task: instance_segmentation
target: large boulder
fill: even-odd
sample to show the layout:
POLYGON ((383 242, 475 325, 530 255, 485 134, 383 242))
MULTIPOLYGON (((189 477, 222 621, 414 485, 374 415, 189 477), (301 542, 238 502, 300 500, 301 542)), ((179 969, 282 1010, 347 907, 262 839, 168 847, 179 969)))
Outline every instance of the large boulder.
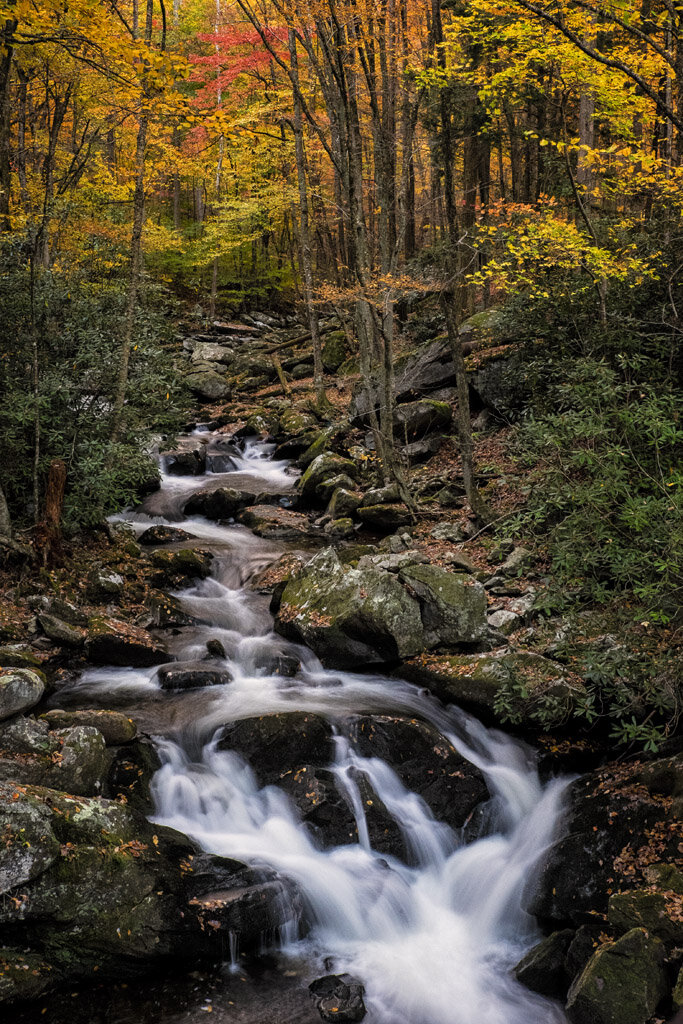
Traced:
POLYGON ((137 730, 134 721, 120 712, 100 709, 70 711, 54 709, 43 714, 39 717, 46 722, 50 730, 65 730, 80 726, 95 728, 101 733, 107 746, 116 746, 132 742, 136 738, 137 730))
POLYGON ((304 642, 330 667, 351 668, 374 664, 390 663, 415 654, 422 650, 424 640, 419 605, 393 575, 375 570, 344 569, 333 549, 329 548, 316 555, 299 575, 288 582, 283 592, 275 628, 284 635, 304 642))
POLYGON ((309 501, 320 500, 319 489, 324 482, 333 477, 344 474, 355 480, 358 474, 358 468, 355 462, 331 452, 323 452, 312 460, 299 480, 298 485, 302 498, 309 501))
POLYGON ((43 695, 45 688, 45 684, 39 675, 31 669, 20 669, 0 670, 0 721, 29 710, 39 702, 43 695))
POLYGON ((565 667, 533 652, 507 648, 491 653, 457 654, 434 654, 407 663, 401 670, 401 675, 410 681, 426 686, 445 703, 455 703, 499 724, 512 723, 526 728, 560 726, 570 720, 575 704, 585 696, 584 684, 565 667))
POLYGON ((139 667, 147 667, 170 661, 167 647, 145 630, 122 621, 102 616, 90 619, 88 626, 88 638, 86 642, 86 654, 89 660, 97 664, 139 667))
POLYGON ((447 403, 428 399, 423 399, 418 401, 400 404, 395 407, 393 418, 393 429, 397 437, 409 443, 433 431, 444 430, 449 427, 452 419, 451 408, 447 403))
POLYGON ((47 722, 28 718, 19 718, 0 729, 0 780, 62 789, 76 795, 94 795, 100 791, 106 768, 105 741, 101 732, 92 726, 75 725, 62 729, 50 730, 47 722))
POLYGON ((484 639, 487 629, 486 610, 487 604, 486 593, 482 584, 473 579, 470 575, 453 573, 432 564, 412 564, 400 570, 400 578, 416 594, 421 606, 422 620, 425 632, 425 644, 429 647, 450 647, 462 644, 474 644, 484 639))
POLYGON ((567 1013, 572 1024, 646 1024, 667 991, 666 977, 663 964, 665 953, 662 943, 642 928, 634 928, 615 942, 606 942, 596 952, 570 988, 567 1001, 567 1013))
POLYGON ((433 726, 415 719, 384 715, 359 716, 350 726, 350 736, 355 750, 364 757, 378 757, 390 764, 407 789, 417 793, 426 803, 436 818, 456 828, 460 828, 467 822, 475 808, 489 797, 487 785, 481 772, 457 752, 433 726))
MULTIPOLYGON (((411 521, 411 514, 405 505, 397 503, 384 503, 372 505, 363 505, 357 509, 357 514, 364 525, 374 532, 381 533, 389 533, 409 525, 411 521)), ((366 496, 363 501, 368 501, 366 496)))
POLYGON ((173 450, 163 451, 160 455, 165 471, 172 475, 200 475, 204 473, 206 466, 206 444, 202 443, 192 436, 181 440, 173 450))
MULTIPOLYGON (((683 754, 644 765, 638 761, 607 766, 575 781, 570 788, 568 808, 561 837, 546 854, 530 904, 530 911, 546 920, 561 923, 590 921, 593 913, 607 913, 611 894, 621 891, 630 891, 640 886, 651 889, 652 883, 665 892, 682 883, 676 881, 667 865, 680 863, 677 832, 677 802, 672 800, 666 772, 655 772, 652 768, 676 766, 678 779, 682 776, 683 754)), ((616 898, 610 909, 612 921, 622 928, 638 923, 656 924, 659 935, 672 937, 678 934, 678 924, 659 916, 659 910, 665 910, 666 900, 659 906, 633 894, 616 898)))
POLYGON ((185 381, 190 390, 199 398, 208 401, 218 401, 229 398, 230 389, 224 378, 213 370, 201 370, 189 374, 185 377, 185 381))
POLYGON ((312 534, 310 519, 304 514, 276 506, 266 505, 257 505, 242 509, 237 520, 257 535, 265 539, 299 541, 312 534))
POLYGON ((262 784, 277 782, 283 774, 305 764, 328 765, 335 757, 331 725, 323 718, 315 714, 303 712, 284 712, 243 719, 225 726, 220 742, 221 749, 235 750, 252 765, 262 784))
POLYGON ((322 347, 322 361, 324 370, 329 373, 335 373, 344 362, 347 357, 347 341, 345 332, 341 330, 329 333, 326 337, 322 347))
POLYGON ((183 508, 185 515, 201 515, 213 520, 220 520, 233 518, 241 509, 253 503, 256 497, 255 493, 228 487, 200 490, 189 497, 183 508))
POLYGON ((161 550, 155 550, 151 556, 151 561, 156 570, 154 577, 155 586, 177 589, 191 585, 194 580, 207 578, 210 574, 213 557, 212 553, 207 551, 187 548, 175 551, 161 550))
POLYGON ((194 347, 191 358, 192 364, 205 362, 223 364, 223 367, 228 366, 234 359, 234 349, 215 342, 198 342, 194 347))

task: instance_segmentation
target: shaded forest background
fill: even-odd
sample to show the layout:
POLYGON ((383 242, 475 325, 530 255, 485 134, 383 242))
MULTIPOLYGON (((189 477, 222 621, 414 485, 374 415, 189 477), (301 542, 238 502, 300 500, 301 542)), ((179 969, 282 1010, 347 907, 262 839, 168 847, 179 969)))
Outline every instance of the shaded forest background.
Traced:
POLYGON ((626 591, 639 618, 676 627, 681 603, 683 536, 681 510, 683 244, 683 43, 680 7, 666 0, 529 3, 524 0, 308 0, 106 0, 4 0, 0 5, 0 303, 0 435, 3 440, 0 535, 5 553, 20 557, 46 528, 46 494, 52 466, 64 464, 64 527, 73 534, 134 499, 150 476, 149 431, 177 431, 189 402, 173 364, 173 325, 180 316, 206 322, 254 308, 299 306, 306 314, 314 346, 317 409, 326 409, 317 319, 325 313, 341 317, 362 376, 380 395, 372 426, 384 478, 404 480, 392 433, 395 353, 439 333, 447 333, 459 376, 459 443, 471 510, 486 524, 488 511, 476 485, 476 440, 472 437, 460 326, 472 313, 495 307, 499 329, 520 347, 528 389, 514 418, 513 453, 530 480, 528 504, 499 526, 547 545, 554 576, 564 594, 605 602, 626 591))

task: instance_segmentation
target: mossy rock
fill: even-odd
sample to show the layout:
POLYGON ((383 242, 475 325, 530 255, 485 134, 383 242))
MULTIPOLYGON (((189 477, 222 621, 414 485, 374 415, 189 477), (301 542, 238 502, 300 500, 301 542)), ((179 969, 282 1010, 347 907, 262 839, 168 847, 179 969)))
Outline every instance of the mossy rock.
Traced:
POLYGON ((658 1004, 667 992, 666 976, 663 966, 665 951, 663 944, 642 928, 634 928, 615 942, 608 942, 598 949, 570 988, 567 1001, 567 1012, 572 1024, 645 1024, 653 1014, 658 1004))
POLYGON ((52 730, 68 729, 78 726, 84 726, 97 729, 102 735, 107 746, 116 746, 132 742, 136 738, 137 730, 134 721, 120 712, 100 709, 69 711, 55 709, 47 712, 40 716, 52 730))
POLYGON ((343 487, 337 487, 334 491, 327 507, 327 513, 334 519, 352 516, 360 506, 363 500, 363 493, 353 490, 349 490, 343 487))
POLYGON ((39 660, 32 651, 22 647, 13 645, 0 646, 0 669, 15 668, 21 668, 30 670, 39 669, 41 664, 39 660))
POLYGON ((0 1004, 18 1001, 35 999, 57 982, 59 976, 54 967, 45 960, 42 955, 19 947, 4 946, 0 948, 0 1004))
POLYGON ((683 904, 680 896, 672 892, 660 892, 644 889, 610 895, 608 911, 608 921, 619 932, 625 932, 637 927, 646 929, 648 933, 660 939, 669 947, 683 946, 683 904))
POLYGON ((334 550, 329 548, 316 555, 297 577, 288 582, 283 592, 276 622, 276 629, 290 638, 300 640, 310 646, 327 667, 352 668, 373 664, 391 663, 418 652, 423 647, 423 629, 418 605, 393 575, 378 571, 344 570, 334 550))
POLYGON ((151 554, 151 563, 160 571, 155 574, 154 581, 157 586, 168 586, 174 588, 190 585, 195 579, 205 579, 210 575, 213 556, 210 552, 197 549, 182 549, 178 551, 157 550, 151 554))
POLYGON ((35 672, 28 669, 18 668, 0 672, 0 721, 29 710, 41 700, 45 690, 45 684, 42 678, 35 672))
POLYGON ((310 414, 295 408, 289 408, 281 413, 279 427, 280 433, 288 437, 298 436, 308 431, 315 430, 318 424, 316 418, 310 414))
POLYGON ((413 564, 401 569, 400 577, 416 594, 420 602, 426 645, 430 647, 451 647, 461 644, 475 644, 485 637, 487 629, 486 610, 487 604, 485 588, 469 575, 450 572, 432 564, 413 564))
POLYGON ((326 337, 322 347, 322 362, 325 371, 329 373, 335 373, 344 362, 347 356, 347 339, 344 331, 340 330, 329 333, 326 337))
POLYGON ((298 461, 299 466, 303 469, 307 467, 320 455, 327 451, 330 446, 339 435, 341 431, 339 425, 332 425, 319 432, 309 446, 299 458, 298 461))
POLYGON ((319 488, 323 482, 334 476, 344 474, 353 479, 357 476, 358 470, 356 464, 351 460, 328 451, 320 454, 310 463, 300 479, 298 485, 302 498, 309 501, 320 500, 319 488))

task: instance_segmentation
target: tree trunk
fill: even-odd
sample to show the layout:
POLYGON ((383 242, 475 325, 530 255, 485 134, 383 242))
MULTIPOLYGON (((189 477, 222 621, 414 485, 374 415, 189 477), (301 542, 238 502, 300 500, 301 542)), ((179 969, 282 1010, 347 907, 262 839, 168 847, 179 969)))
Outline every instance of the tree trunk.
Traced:
POLYGON ((0 35, 0 226, 0 230, 8 232, 11 228, 10 210, 11 204, 11 168, 12 150, 11 127, 11 73, 13 54, 13 41, 18 22, 13 19, 7 19, 0 35))
POLYGON ((45 514, 36 531, 36 545, 43 567, 50 567, 60 562, 63 558, 62 543, 61 522, 67 471, 65 463, 61 459, 56 459, 50 464, 45 499, 45 514))

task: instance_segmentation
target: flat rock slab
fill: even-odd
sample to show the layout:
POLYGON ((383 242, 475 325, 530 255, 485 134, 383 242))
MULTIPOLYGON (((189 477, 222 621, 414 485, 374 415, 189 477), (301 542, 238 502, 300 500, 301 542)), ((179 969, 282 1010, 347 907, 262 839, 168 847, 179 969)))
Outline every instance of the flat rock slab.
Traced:
POLYGON ((98 618, 90 621, 88 638, 86 642, 86 653, 89 660, 94 663, 104 665, 108 664, 126 667, 148 667, 169 662, 169 654, 166 646, 145 630, 115 619, 98 618))
POLYGON ((158 669, 158 677, 162 690, 183 690, 229 684, 232 680, 232 675, 227 669, 213 666, 202 662, 194 663, 177 663, 158 669))
POLYGON ((245 508, 238 516, 239 522, 253 531, 256 535, 266 539, 297 540, 311 535, 311 524, 308 516, 280 507, 262 504, 245 508))

